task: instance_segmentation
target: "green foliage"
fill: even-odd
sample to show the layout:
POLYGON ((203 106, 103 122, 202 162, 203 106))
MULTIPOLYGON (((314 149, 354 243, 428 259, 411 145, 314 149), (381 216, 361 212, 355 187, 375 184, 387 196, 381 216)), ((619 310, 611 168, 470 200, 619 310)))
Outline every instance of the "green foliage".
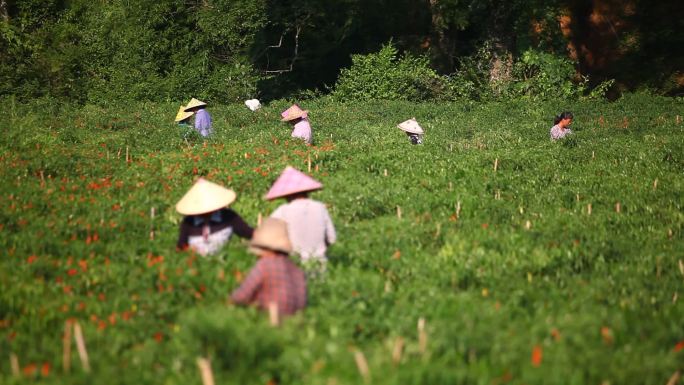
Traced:
POLYGON ((577 82, 573 81, 576 71, 573 62, 568 59, 553 54, 531 50, 524 52, 514 66, 513 71, 514 79, 509 86, 509 94, 546 99, 552 98, 566 99, 578 96, 584 92, 585 86, 583 81, 577 82))
POLYGON ((365 55, 352 55, 352 67, 342 70, 332 93, 333 97, 339 100, 370 100, 374 99, 387 100, 409 100, 416 101, 433 99, 438 96, 438 90, 443 80, 430 66, 428 57, 415 57, 408 54, 399 57, 397 48, 391 42, 381 48, 378 52, 365 55))
POLYGON ((53 99, 37 99, 26 105, 6 97, 6 126, 0 141, 0 239, 4 251, 0 263, 0 352, 0 382, 64 384, 199 384, 196 357, 209 357, 217 383, 264 384, 273 379, 279 383, 354 384, 361 382, 352 352, 359 348, 367 358, 372 384, 475 383, 579 384, 608 382, 618 384, 664 383, 682 364, 681 294, 684 222, 681 195, 684 179, 681 100, 632 93, 611 104, 599 99, 569 102, 514 100, 472 104, 373 100, 342 105, 330 98, 307 100, 317 147, 291 140, 289 128, 278 120, 289 101, 275 101, 252 113, 242 105, 211 105, 215 137, 208 141, 184 142, 172 120, 178 107, 175 102, 76 106, 53 99), (203 258, 174 250, 180 218, 173 207, 199 174, 232 188, 239 194, 232 207, 251 225, 282 203, 263 201, 263 194, 287 164, 305 171, 311 158, 312 175, 326 186, 313 197, 328 204, 340 239, 331 249, 326 279, 309 283, 308 308, 276 330, 267 326, 266 316, 250 308, 227 307, 226 298, 255 262, 240 239, 234 239, 217 257, 203 258), (83 373, 75 353, 70 374, 61 373, 62 337, 66 319, 78 319, 84 330, 93 373, 83 373), (574 112, 573 135, 561 143, 548 140, 551 117, 565 108, 574 112), (426 130, 424 145, 413 147, 395 126, 410 111, 426 130), (426 320, 427 346, 422 354, 415 323, 422 317, 426 320), (23 378, 11 379, 9 353, 18 355, 23 378), (399 336, 405 341, 400 362, 393 363, 392 351, 399 336), (533 350, 543 352, 538 363, 531 359, 533 350), (52 369, 42 376, 43 363, 52 369))

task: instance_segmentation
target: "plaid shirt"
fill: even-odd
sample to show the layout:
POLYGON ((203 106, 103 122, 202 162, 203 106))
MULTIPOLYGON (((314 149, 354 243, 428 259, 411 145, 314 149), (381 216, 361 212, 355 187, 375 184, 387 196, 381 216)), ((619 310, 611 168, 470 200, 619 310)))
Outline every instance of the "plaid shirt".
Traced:
POLYGON ((306 306, 307 293, 305 275, 289 258, 282 256, 278 257, 263 257, 259 259, 241 286, 232 293, 231 298, 234 303, 241 304, 255 304, 262 309, 267 310, 270 302, 276 302, 280 315, 290 315, 306 306))

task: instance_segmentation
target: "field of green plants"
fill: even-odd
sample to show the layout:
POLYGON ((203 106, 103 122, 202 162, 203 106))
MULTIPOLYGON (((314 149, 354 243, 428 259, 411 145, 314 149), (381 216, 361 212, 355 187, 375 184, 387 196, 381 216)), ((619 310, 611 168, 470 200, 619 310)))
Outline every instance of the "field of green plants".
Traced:
POLYGON ((0 382, 11 384, 202 384, 196 358, 208 357, 217 384, 652 384, 675 384, 684 366, 684 104, 680 99, 628 94, 617 101, 450 103, 375 102, 339 104, 325 98, 300 103, 309 110, 316 144, 310 147, 289 138, 290 128, 278 120, 289 101, 274 101, 254 114, 242 105, 210 106, 216 135, 207 142, 184 136, 172 122, 179 103, 70 106, 40 99, 27 105, 4 99, 0 159, 0 382), (218 256, 205 258, 174 250, 180 218, 173 207, 199 175, 232 188, 239 194, 233 208, 254 226, 258 216, 270 213, 281 202, 265 202, 263 196, 286 164, 308 171, 326 187, 312 197, 327 203, 340 239, 331 249, 327 277, 309 283, 309 308, 277 328, 269 326, 268 317, 251 309, 225 305, 228 296, 255 261, 238 237, 218 256), (554 115, 564 109, 575 112, 574 135, 563 142, 552 143, 547 135, 554 115), (423 146, 412 146, 395 124, 414 116, 427 131, 423 146), (85 371, 72 336, 64 340, 66 326, 77 322, 83 331, 91 371, 85 371), (64 355, 65 340, 71 344, 71 355, 64 355))

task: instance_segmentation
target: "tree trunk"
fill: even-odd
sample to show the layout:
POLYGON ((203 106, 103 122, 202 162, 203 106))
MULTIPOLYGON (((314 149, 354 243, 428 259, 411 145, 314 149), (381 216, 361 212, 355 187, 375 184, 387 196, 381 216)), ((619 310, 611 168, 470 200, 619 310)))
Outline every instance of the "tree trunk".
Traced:
POLYGON ((453 52, 455 47, 452 40, 448 34, 448 23, 445 19, 438 0, 429 0, 431 15, 431 26, 433 38, 436 42, 435 59, 435 64, 439 71, 446 73, 452 72, 454 68, 454 57, 453 52))
POLYGON ((6 0, 0 0, 0 16, 4 22, 9 22, 8 5, 6 0))
POLYGON ((513 51, 515 47, 516 38, 510 15, 512 11, 507 5, 498 5, 492 12, 488 29, 489 40, 491 44, 491 54, 492 56, 490 64, 490 84, 494 87, 494 91, 498 93, 500 91, 496 85, 508 81, 512 78, 513 56, 513 51))

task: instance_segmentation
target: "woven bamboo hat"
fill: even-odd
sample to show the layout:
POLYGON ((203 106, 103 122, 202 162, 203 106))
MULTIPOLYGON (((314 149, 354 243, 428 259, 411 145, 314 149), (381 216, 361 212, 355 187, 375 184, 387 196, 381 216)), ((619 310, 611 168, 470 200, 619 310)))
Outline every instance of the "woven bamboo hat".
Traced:
POLYGON ((300 118, 306 118, 308 115, 308 111, 301 109, 296 103, 289 108, 281 113, 281 117, 282 117, 281 121, 285 122, 294 120, 300 118))
POLYGON ((397 127, 403 131, 414 134, 424 134, 424 130, 422 128, 415 119, 416 118, 412 118, 410 119, 405 121, 399 124, 397 127))
POLYGON ((181 199, 176 205, 177 212, 184 215, 199 215, 209 213, 220 209, 226 207, 235 201, 236 197, 236 193, 232 190, 226 188, 202 178, 199 178, 192 187, 181 199))
POLYGON ((259 254, 260 250, 267 249, 287 254, 292 253, 292 245, 289 239, 288 231, 286 222, 282 220, 274 218, 266 218, 258 228, 254 231, 252 239, 249 245, 249 251, 255 254, 259 254))
POLYGON ((185 112, 186 111, 193 108, 199 107, 203 107, 207 105, 206 103, 195 98, 192 98, 191 100, 185 108, 185 112))
POLYGON ((319 182, 307 175, 288 165, 285 169, 274 183, 264 198, 270 200, 298 193, 317 190, 323 188, 323 184, 319 182))
POLYGON ((190 117, 195 113, 190 111, 185 111, 186 106, 181 105, 175 119, 175 122, 179 122, 184 120, 190 117))

